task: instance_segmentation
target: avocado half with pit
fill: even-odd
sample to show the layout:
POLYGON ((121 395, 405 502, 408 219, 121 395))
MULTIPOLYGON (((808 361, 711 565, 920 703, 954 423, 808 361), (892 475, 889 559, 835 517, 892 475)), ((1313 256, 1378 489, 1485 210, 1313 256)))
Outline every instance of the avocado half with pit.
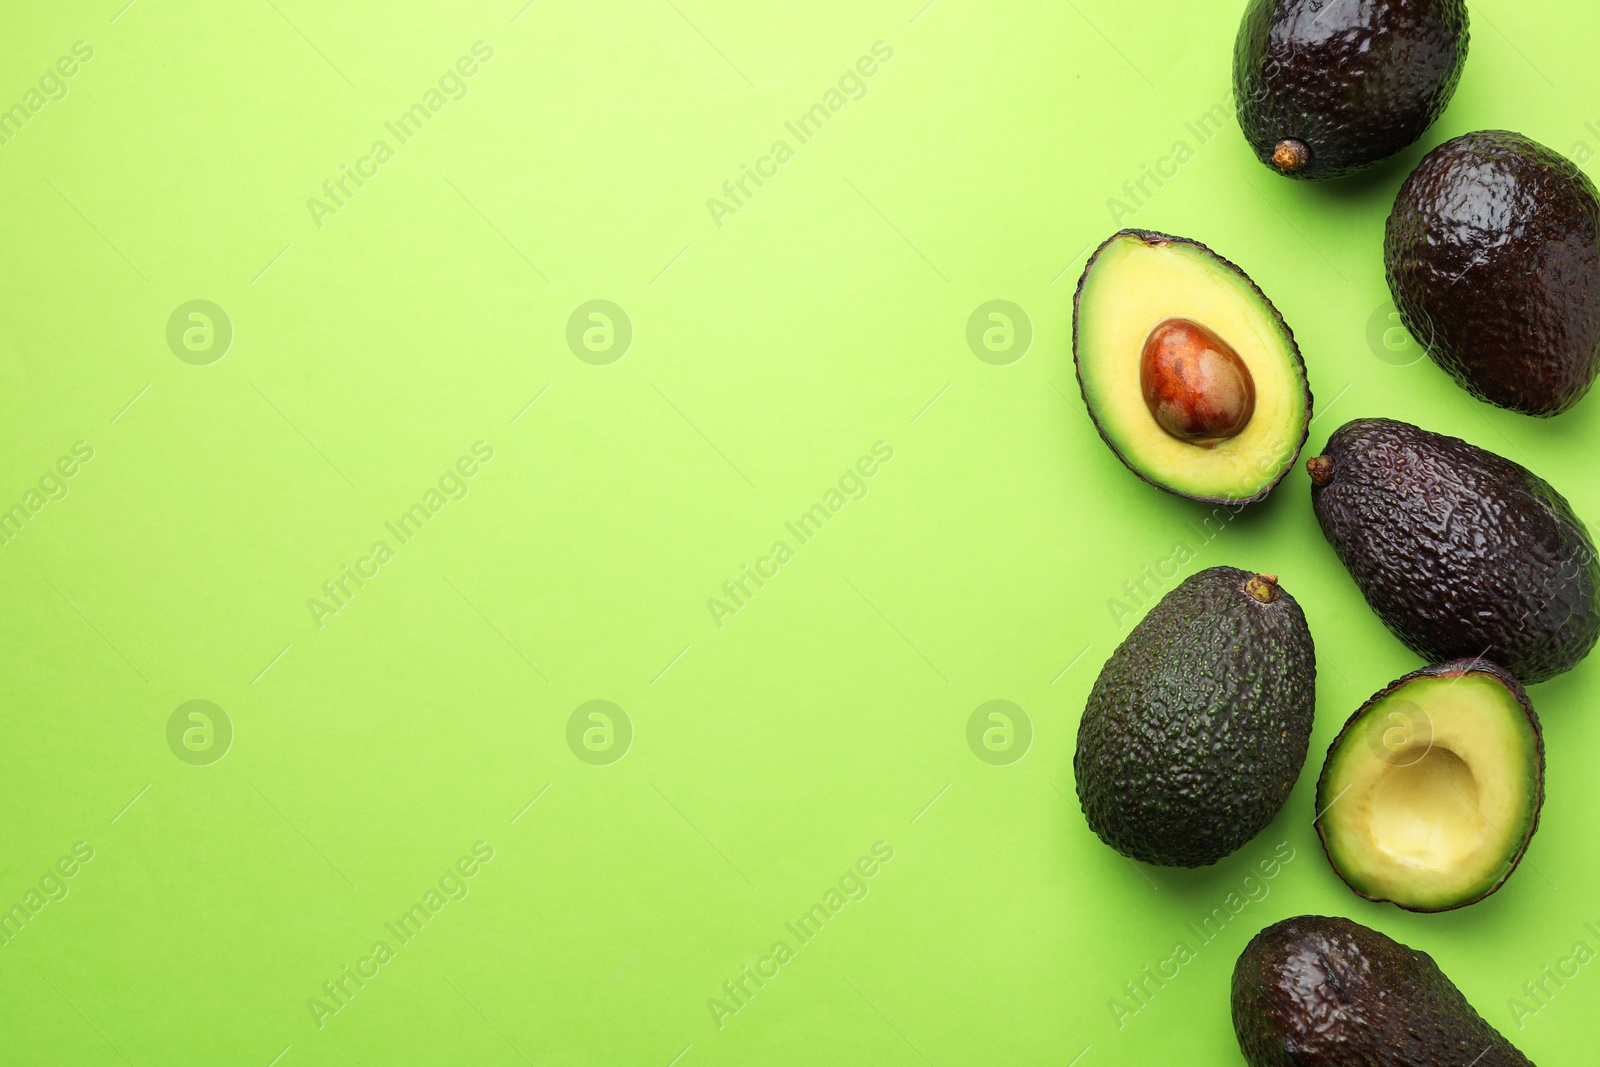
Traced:
POLYGON ((1536 829, 1544 793, 1544 753, 1539 720, 1522 686, 1504 669, 1482 660, 1459 660, 1422 668, 1389 684, 1352 716, 1331 746, 1317 787, 1317 830, 1332 867, 1359 896, 1414 911, 1436 912, 1473 904, 1496 891, 1517 867, 1536 829))
POLYGON ((1089 414, 1102 438, 1128 468, 1154 486, 1184 497, 1209 503, 1242 504, 1261 500, 1294 464, 1307 435, 1312 399, 1298 347, 1277 309, 1241 269, 1196 241, 1149 231, 1120 230, 1089 257, 1074 298, 1073 349, 1078 380, 1089 414))

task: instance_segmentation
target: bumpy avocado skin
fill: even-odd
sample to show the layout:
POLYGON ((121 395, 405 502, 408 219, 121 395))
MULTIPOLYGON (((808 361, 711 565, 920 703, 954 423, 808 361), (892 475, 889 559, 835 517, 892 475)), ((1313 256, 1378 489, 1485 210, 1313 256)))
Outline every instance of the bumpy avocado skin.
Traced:
POLYGON ((1194 574, 1170 592, 1138 624, 1104 666, 1092 690, 1080 725, 1074 767, 1079 798, 1090 827, 1108 844, 1130 858, 1162 866, 1196 867, 1214 863, 1252 839, 1278 813, 1304 765, 1314 715, 1315 648, 1303 614, 1293 597, 1274 584, 1270 603, 1256 599, 1245 587, 1256 576, 1236 568, 1216 567, 1194 574))
POLYGON ((1513 675, 1493 662, 1475 658, 1428 665, 1402 676, 1377 692, 1352 714, 1328 748, 1317 786, 1315 827, 1324 852, 1335 871, 1358 896, 1379 903, 1391 902, 1386 898, 1369 895, 1349 880, 1336 862, 1321 814, 1337 797, 1325 801, 1328 777, 1335 755, 1371 707, 1417 679, 1453 679, 1474 673, 1486 674, 1500 682, 1519 704, 1532 729, 1536 747, 1536 769, 1533 779, 1525 786, 1532 794, 1533 817, 1521 841, 1506 840, 1508 854, 1514 854, 1502 878, 1479 895, 1439 908, 1418 908, 1396 902, 1397 906, 1409 911, 1432 912, 1455 910, 1479 902, 1496 892, 1518 867, 1538 827, 1545 795, 1545 750, 1540 720, 1524 687, 1513 675))
POLYGON ((1293 178, 1322 179, 1348 175, 1389 157, 1417 140, 1445 109, 1459 81, 1468 50, 1468 16, 1463 0, 1251 0, 1239 28, 1234 55, 1234 93, 1241 128, 1260 161, 1293 178), (1275 150, 1284 139, 1294 139, 1309 148, 1309 159, 1297 169, 1285 170, 1272 164, 1275 150))
POLYGON ((1589 533, 1559 492, 1520 465, 1458 439, 1389 419, 1357 419, 1334 432, 1322 456, 1311 460, 1313 508, 1323 531, 1372 608, 1399 639, 1428 661, 1483 657, 1502 666, 1528 685, 1568 670, 1586 656, 1600 637, 1600 569, 1589 533))
POLYGON ((1481 1017, 1429 956, 1349 919, 1308 915, 1284 920, 1259 932, 1246 947, 1234 969, 1231 1000, 1235 1033, 1249 1067, 1534 1067, 1530 1061, 1481 1017))
POLYGON ((1449 140, 1426 156, 1402 187, 1386 226, 1385 257, 1390 290, 1404 323, 1433 359, 1469 392, 1490 403, 1534 416, 1551 416, 1567 410, 1586 394, 1600 369, 1600 200, 1590 179, 1571 161, 1522 135, 1506 131, 1478 131, 1449 140))

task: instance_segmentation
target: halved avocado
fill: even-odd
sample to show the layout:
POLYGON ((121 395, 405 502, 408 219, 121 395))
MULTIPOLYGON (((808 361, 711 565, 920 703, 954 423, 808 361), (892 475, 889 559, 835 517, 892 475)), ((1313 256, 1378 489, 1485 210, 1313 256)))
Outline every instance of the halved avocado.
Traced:
POLYGON ((1501 667, 1475 658, 1429 666, 1402 677, 1372 697, 1348 722, 1330 747, 1317 790, 1317 831, 1334 870, 1359 896, 1421 913, 1448 910, 1477 902, 1496 891, 1517 867, 1537 826, 1544 793, 1544 753, 1539 720, 1521 684, 1501 667))
POLYGON ((1087 262, 1074 299, 1073 349, 1078 381, 1092 420, 1111 450, 1135 473, 1157 487, 1193 500, 1241 505, 1263 498, 1293 465, 1306 438, 1312 401, 1303 363, 1292 334, 1273 304, 1239 268, 1196 241, 1148 231, 1122 230, 1103 243, 1087 262))

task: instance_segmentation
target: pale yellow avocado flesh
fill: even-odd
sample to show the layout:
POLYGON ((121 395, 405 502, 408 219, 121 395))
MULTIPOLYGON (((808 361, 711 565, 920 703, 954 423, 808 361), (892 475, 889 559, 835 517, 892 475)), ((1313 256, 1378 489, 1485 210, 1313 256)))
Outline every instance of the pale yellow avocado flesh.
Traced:
POLYGON ((1269 302, 1239 270, 1199 245, 1177 239, 1154 245, 1132 233, 1116 236, 1096 254, 1083 279, 1076 312, 1075 350, 1081 387, 1096 425, 1125 463, 1151 481, 1181 494, 1206 500, 1235 501, 1254 499, 1277 480, 1297 457, 1308 419, 1309 395, 1299 355, 1269 302), (1246 427, 1234 437, 1210 447, 1174 438, 1158 425, 1145 402, 1139 379, 1144 344, 1154 328, 1171 318, 1185 318, 1209 328, 1230 345, 1246 365, 1255 385, 1255 411, 1246 427))
POLYGON ((1502 882, 1522 854, 1537 811, 1541 776, 1536 733, 1517 697, 1490 674, 1470 673, 1455 677, 1417 678, 1382 698, 1346 727, 1319 786, 1320 829, 1331 859, 1343 878, 1362 895, 1422 910, 1446 908, 1476 899, 1502 882))

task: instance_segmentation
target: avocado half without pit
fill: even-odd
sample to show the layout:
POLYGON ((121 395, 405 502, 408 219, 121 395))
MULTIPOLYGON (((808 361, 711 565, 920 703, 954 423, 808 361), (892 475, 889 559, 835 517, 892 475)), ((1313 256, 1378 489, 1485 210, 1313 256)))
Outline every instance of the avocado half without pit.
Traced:
POLYGON ((1353 715, 1330 747, 1317 790, 1317 830, 1333 868, 1359 896, 1416 911, 1441 911, 1472 904, 1495 892, 1517 867, 1537 826, 1543 796, 1544 756, 1539 720, 1522 686, 1505 670, 1481 660, 1460 660, 1420 669, 1390 684, 1353 715))
POLYGON ((1157 487, 1193 500, 1241 505, 1263 498, 1293 465, 1306 436, 1312 400, 1303 363, 1292 334, 1273 304, 1239 268, 1196 241, 1148 231, 1121 230, 1100 246, 1087 263, 1075 295, 1073 343, 1077 376, 1091 419, 1108 446, 1135 473, 1157 487))

